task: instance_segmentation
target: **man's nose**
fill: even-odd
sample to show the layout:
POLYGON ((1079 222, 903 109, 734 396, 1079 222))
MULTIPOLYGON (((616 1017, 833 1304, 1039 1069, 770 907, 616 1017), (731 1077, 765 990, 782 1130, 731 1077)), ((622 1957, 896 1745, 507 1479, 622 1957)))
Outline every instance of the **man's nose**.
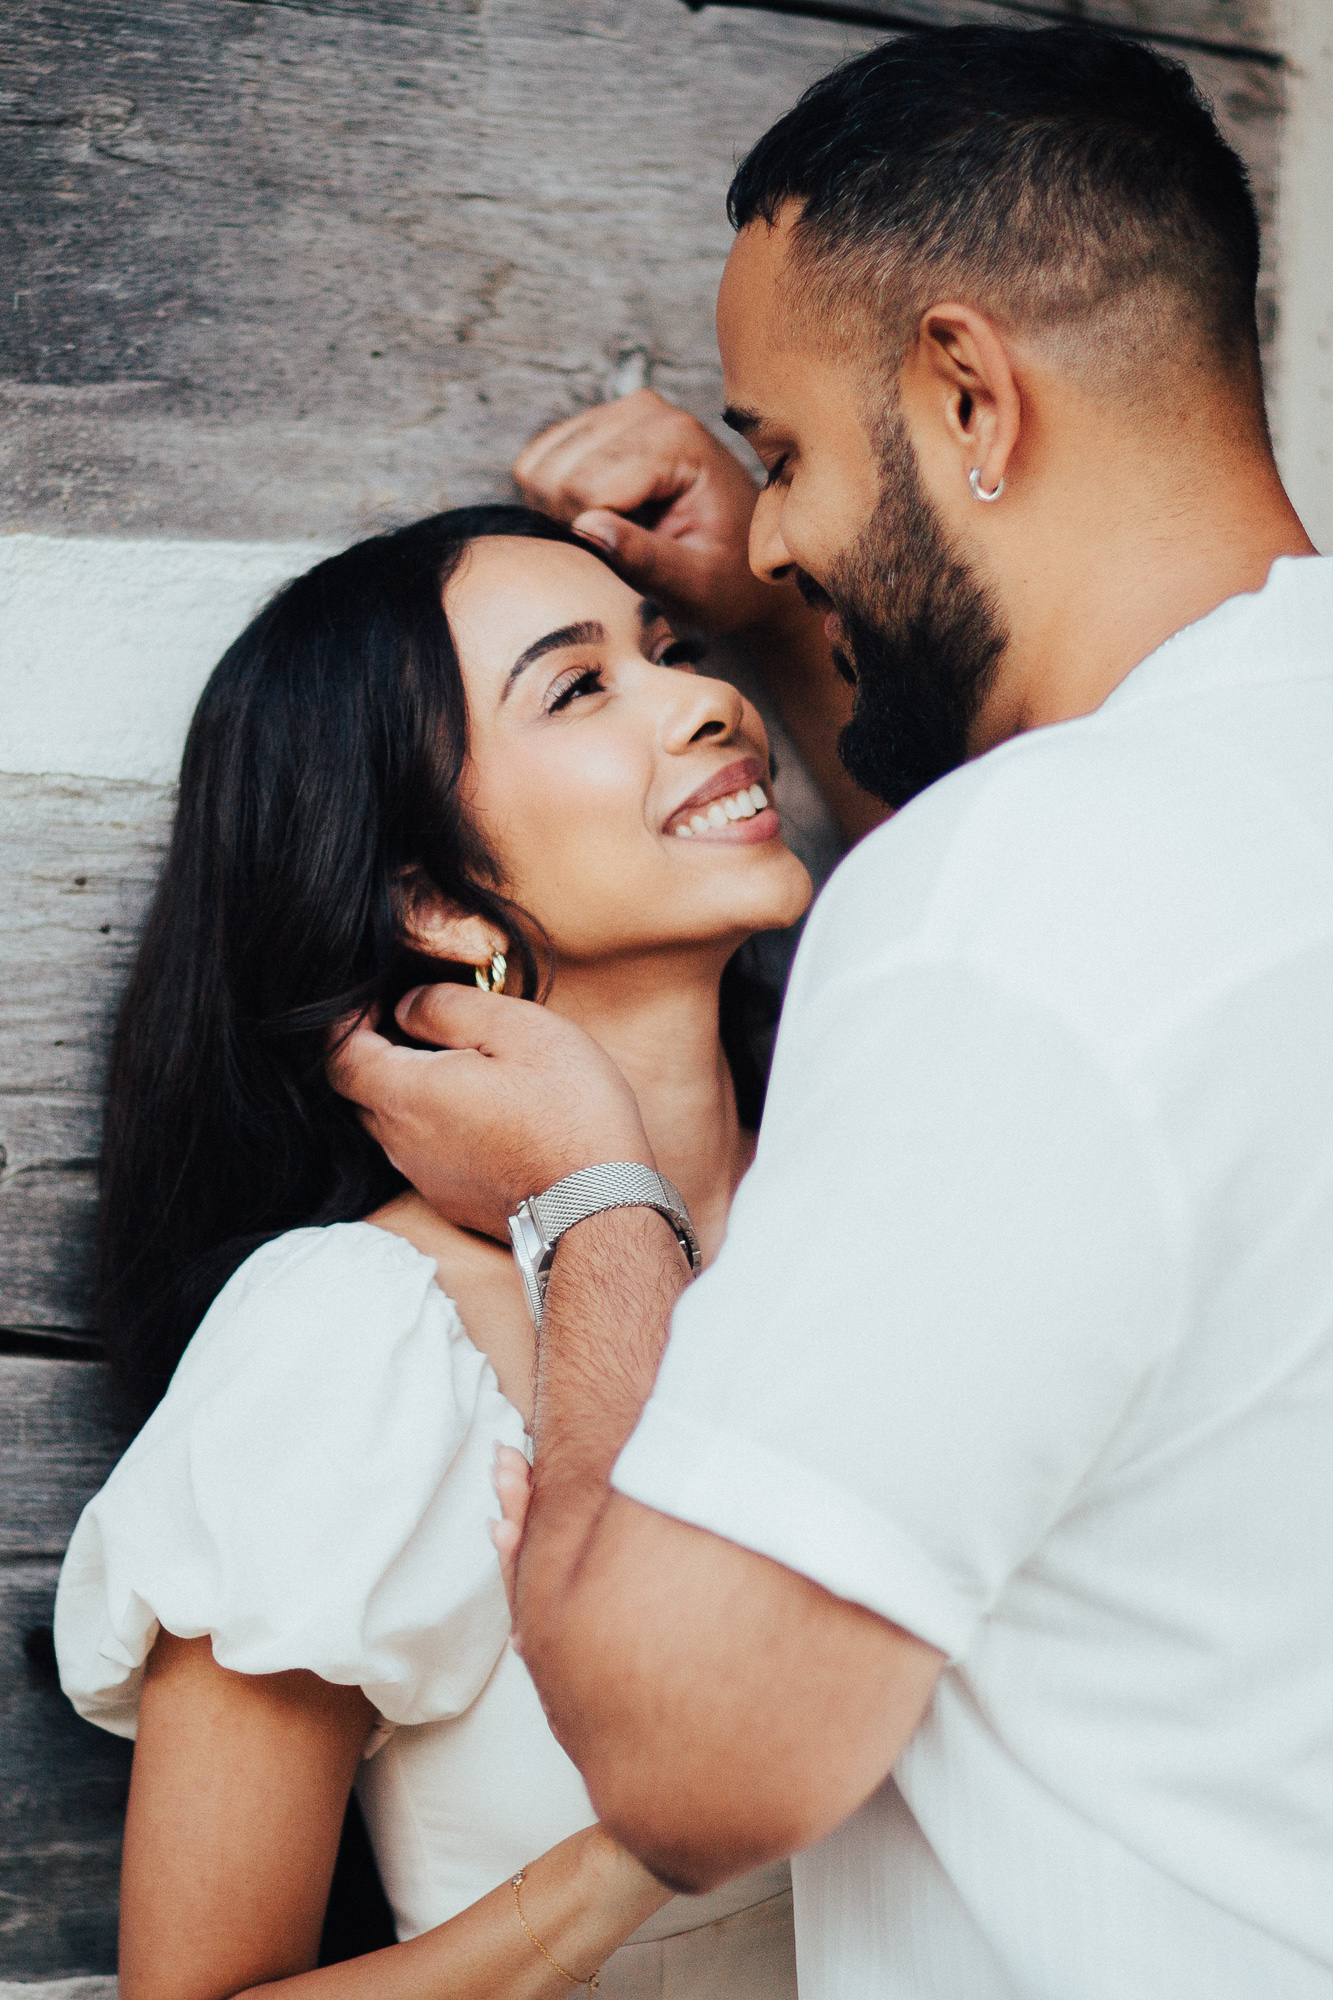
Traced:
POLYGON ((750 566, 755 575, 766 581, 776 583, 785 581, 792 573, 796 563, 781 533, 781 500, 779 495, 761 490, 752 517, 749 536, 748 555, 750 566))

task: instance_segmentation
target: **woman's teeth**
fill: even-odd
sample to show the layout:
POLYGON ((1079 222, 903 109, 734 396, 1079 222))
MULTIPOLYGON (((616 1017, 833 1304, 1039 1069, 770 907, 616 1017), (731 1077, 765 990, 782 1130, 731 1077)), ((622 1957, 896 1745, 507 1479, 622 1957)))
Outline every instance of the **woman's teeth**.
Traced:
POLYGON ((729 797, 712 802, 704 809, 694 814, 688 822, 683 821, 673 829, 678 837, 692 837, 696 834, 723 828, 733 821, 753 817, 768 806, 769 800, 764 787, 757 782, 729 797))

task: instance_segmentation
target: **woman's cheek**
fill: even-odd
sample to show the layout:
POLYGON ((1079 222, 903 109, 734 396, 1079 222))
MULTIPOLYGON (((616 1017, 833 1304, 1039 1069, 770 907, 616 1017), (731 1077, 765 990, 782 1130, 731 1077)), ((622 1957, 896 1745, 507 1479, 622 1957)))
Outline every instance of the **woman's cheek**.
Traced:
POLYGON ((522 888, 515 891, 515 900, 540 922, 558 956, 574 959, 587 958, 637 942, 655 942, 671 925, 668 910, 670 884, 663 880, 660 854, 644 840, 642 822, 626 827, 618 818, 609 824, 604 817, 587 813, 579 818, 555 816, 545 829, 535 828, 522 888))
POLYGON ((473 805, 480 831, 503 870, 506 893, 543 925, 558 950, 562 937, 576 951, 637 934, 664 885, 655 878, 662 859, 644 816, 654 770, 637 743, 626 744, 623 731, 608 727, 605 731, 581 728, 557 746, 548 735, 538 754, 527 756, 513 743, 503 746, 506 755, 487 756, 473 805))

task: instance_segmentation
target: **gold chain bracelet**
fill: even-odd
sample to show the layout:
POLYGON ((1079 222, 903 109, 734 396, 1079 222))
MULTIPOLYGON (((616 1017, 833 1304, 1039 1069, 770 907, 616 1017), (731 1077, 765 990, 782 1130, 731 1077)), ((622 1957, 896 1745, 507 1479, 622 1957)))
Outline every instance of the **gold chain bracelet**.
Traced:
POLYGON ((588 1977, 581 1978, 571 1973, 557 1961, 532 1930, 522 1911, 520 1899, 520 1889, 525 1879, 527 1869, 521 1869, 511 1880, 514 1893, 516 1911, 519 1922, 531 1943, 548 1963, 573 1987, 587 1986, 591 1992, 598 1990, 600 1981, 600 1968, 588 1977))

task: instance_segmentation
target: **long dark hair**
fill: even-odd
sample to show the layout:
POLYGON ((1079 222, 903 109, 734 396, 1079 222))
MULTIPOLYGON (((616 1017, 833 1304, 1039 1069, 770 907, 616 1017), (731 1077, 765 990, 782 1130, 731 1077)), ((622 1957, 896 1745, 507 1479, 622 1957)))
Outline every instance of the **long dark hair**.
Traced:
MULTIPOLYGON (((105 1112, 99 1254, 99 1322, 119 1381, 141 1413, 157 1401, 212 1298, 252 1250, 289 1228, 361 1219, 406 1185, 324 1075, 329 1033, 338 1022, 376 1005, 387 1013, 410 985, 451 972, 403 941, 404 899, 428 885, 465 911, 493 921, 511 939, 509 990, 538 996, 543 976, 536 928, 501 895, 499 870, 462 809, 459 788, 467 751, 467 708, 460 666, 441 599, 471 540, 494 534, 589 546, 562 526, 519 506, 458 508, 354 546, 283 588, 223 656, 203 692, 187 736, 171 843, 116 1028, 105 1112)), ((765 1039, 776 1011, 733 962, 724 979, 724 1034, 744 1120, 757 1123, 766 1071, 765 1039)))

